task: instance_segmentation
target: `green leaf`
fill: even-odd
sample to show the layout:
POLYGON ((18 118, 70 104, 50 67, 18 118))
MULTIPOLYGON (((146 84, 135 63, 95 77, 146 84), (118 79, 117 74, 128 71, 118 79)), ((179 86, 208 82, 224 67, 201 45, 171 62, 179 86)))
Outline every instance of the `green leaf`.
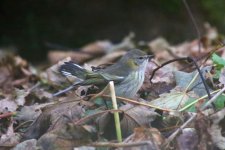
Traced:
POLYGON ((84 117, 89 115, 93 115, 98 113, 102 110, 95 109, 93 110, 86 110, 84 115, 82 116, 84 117))
MULTIPOLYGON (((220 95, 216 100, 214 103, 217 110, 223 109, 225 105, 225 95, 220 95)), ((191 112, 196 112, 195 105, 195 104, 191 106, 187 109, 184 111, 191 112)), ((196 100, 197 99, 190 99, 185 103, 184 107, 189 104, 196 100)), ((204 105, 203 103, 202 105, 204 105)))
POLYGON ((101 97, 97 97, 99 98, 96 98, 94 102, 95 104, 100 106, 105 104, 104 103, 104 102, 102 98, 101 97))
POLYGON ((214 52, 211 57, 211 58, 213 62, 213 63, 217 65, 218 69, 222 69, 225 65, 225 60, 216 54, 214 52))
MULTIPOLYGON (((195 105, 191 105, 188 109, 184 110, 187 112, 196 112, 196 110, 195 105)), ((191 98, 185 103, 184 107, 195 101, 196 99, 191 98)))
POLYGON ((225 100, 225 95, 221 95, 216 99, 215 104, 216 108, 219 109, 223 109, 224 108, 225 100))
POLYGON ((95 99, 94 103, 99 106, 106 106, 106 104, 108 108, 112 108, 112 102, 109 100, 104 100, 103 98, 99 97, 95 99))

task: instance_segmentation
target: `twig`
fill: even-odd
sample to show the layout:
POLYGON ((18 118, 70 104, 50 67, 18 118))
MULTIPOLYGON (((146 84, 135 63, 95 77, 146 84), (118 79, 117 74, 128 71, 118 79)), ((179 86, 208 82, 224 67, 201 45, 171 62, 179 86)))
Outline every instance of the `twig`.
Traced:
POLYGON ((151 81, 153 78, 156 72, 156 71, 165 66, 171 63, 176 61, 187 60, 186 56, 185 58, 178 58, 171 60, 168 61, 160 65, 160 66, 153 70, 152 74, 149 80, 150 80, 151 84, 153 82, 151 81))
POLYGON ((152 146, 152 143, 147 141, 142 141, 144 142, 139 142, 125 143, 116 143, 102 142, 94 143, 90 144, 90 146, 99 147, 112 147, 116 148, 123 147, 131 147, 140 146, 147 145, 152 146))
POLYGON ((157 68, 153 70, 152 74, 149 80, 150 80, 151 84, 152 83, 151 81, 153 78, 157 70, 158 70, 164 66, 170 63, 177 61, 185 60, 189 62, 192 62, 196 67, 199 73, 200 77, 202 81, 206 91, 209 99, 211 98, 211 96, 207 85, 202 74, 200 68, 199 70, 199 65, 198 67, 196 60, 191 57, 181 57, 183 58, 179 58, 168 61, 164 63, 157 68))
POLYGON ((9 112, 1 114, 0 115, 0 119, 10 117, 16 114, 16 112, 9 112))
POLYGON ((208 99, 211 99, 211 97, 208 86, 206 83, 204 78, 199 67, 198 66, 197 62, 191 57, 187 57, 187 60, 193 62, 196 67, 197 71, 198 69, 199 75, 202 81, 208 96, 208 99))
MULTIPOLYGON (((192 102, 179 110, 179 112, 181 112, 185 110, 199 101, 207 97, 207 95, 205 95, 201 97, 192 102)), ((220 91, 220 89, 215 91, 214 91, 209 94, 214 94, 220 91)))
POLYGON ((16 131, 21 127, 29 123, 31 123, 35 120, 30 120, 23 122, 16 127, 15 127, 14 131, 16 131))
POLYGON ((207 102, 201 109, 202 110, 204 110, 212 104, 217 98, 219 96, 225 91, 225 87, 224 87, 220 90, 222 91, 220 91, 213 97, 208 101, 207 102))
POLYGON ((125 111, 119 110, 106 110, 104 111, 98 112, 94 114, 90 115, 87 116, 82 118, 79 120, 73 123, 76 125, 81 125, 87 121, 89 121, 89 120, 99 116, 103 114, 108 112, 112 113, 117 112, 121 112, 121 113, 125 111))
MULTIPOLYGON (((145 106, 157 109, 164 111, 170 112, 174 111, 174 110, 163 108, 153 105, 146 103, 140 102, 130 99, 122 97, 117 97, 119 96, 115 97, 119 100, 134 104, 139 105, 145 106)), ((109 97, 111 96, 107 95, 104 94, 100 96, 104 97, 111 98, 109 97)), ((95 95, 97 94, 91 94, 87 96, 94 96, 96 99, 95 95)), ((93 100, 95 99, 90 98, 93 100)))

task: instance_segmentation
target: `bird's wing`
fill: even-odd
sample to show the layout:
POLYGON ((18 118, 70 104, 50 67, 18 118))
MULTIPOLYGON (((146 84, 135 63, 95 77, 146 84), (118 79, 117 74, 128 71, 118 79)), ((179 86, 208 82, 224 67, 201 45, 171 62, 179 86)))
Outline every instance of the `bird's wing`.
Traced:
POLYGON ((117 83, 123 81, 124 79, 124 77, 123 76, 119 76, 113 75, 106 73, 100 73, 100 74, 105 80, 109 81, 113 81, 117 83))
POLYGON ((85 80, 79 83, 81 85, 88 85, 93 84, 97 85, 106 84, 110 81, 114 81, 116 83, 120 82, 124 80, 124 77, 112 75, 105 73, 96 73, 94 72, 90 73, 90 71, 87 75, 85 80))

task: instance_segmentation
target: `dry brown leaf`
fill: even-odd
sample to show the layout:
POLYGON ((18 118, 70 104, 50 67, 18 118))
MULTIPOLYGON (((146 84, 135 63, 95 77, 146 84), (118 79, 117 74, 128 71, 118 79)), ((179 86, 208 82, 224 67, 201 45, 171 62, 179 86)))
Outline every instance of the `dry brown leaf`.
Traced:
POLYGON ((210 116, 211 123, 212 123, 209 129, 209 133, 211 136, 211 138, 213 142, 217 147, 221 149, 225 149, 225 137, 223 133, 221 132, 223 132, 225 128, 224 124, 225 110, 225 109, 223 109, 214 114, 210 116))
POLYGON ((96 55, 101 55, 107 53, 108 48, 109 49, 113 46, 111 42, 107 40, 103 40, 105 41, 98 41, 91 43, 87 45, 82 48, 81 47, 81 51, 85 52, 89 54, 96 55))
POLYGON ((27 121, 29 121, 37 119, 37 117, 41 114, 41 110, 39 108, 38 110, 38 105, 33 105, 29 106, 26 106, 22 107, 22 109, 18 111, 17 112, 15 118, 17 120, 22 122, 27 121))
POLYGON ((193 128, 186 128, 184 129, 183 129, 181 133, 176 139, 178 147, 178 149, 188 150, 192 150, 197 149, 198 144, 199 140, 196 130, 193 128))
POLYGON ((5 98, 5 99, 0 100, 0 113, 6 112, 10 111, 11 112, 17 111, 16 110, 18 106, 15 101, 14 101, 9 98, 5 98))
POLYGON ((108 64, 114 62, 116 61, 114 60, 117 60, 127 52, 125 51, 114 51, 116 52, 109 53, 105 55, 100 58, 97 58, 86 63, 91 65, 94 66, 98 66, 104 64, 108 64))
POLYGON ((76 102, 71 102, 59 103, 55 104, 44 109, 42 113, 32 125, 32 126, 29 127, 27 131, 24 135, 24 139, 30 139, 34 138, 36 139, 40 137, 40 136, 44 134, 48 131, 50 131, 54 129, 60 128, 66 124, 67 122, 71 122, 71 120, 75 121, 79 119, 80 119, 84 112, 84 110, 81 105, 80 107, 78 104, 80 102, 74 101, 76 102))
POLYGON ((61 60, 66 58, 67 57, 71 57, 71 61, 72 60, 77 63, 83 63, 88 60, 92 58, 93 56, 90 54, 80 52, 72 51, 66 51, 54 50, 55 51, 50 51, 48 54, 48 58, 52 65, 53 64, 54 64, 61 60))
POLYGON ((13 123, 12 121, 8 127, 7 132, 8 133, 1 135, 0 141, 0 145, 2 146, 7 145, 15 145, 19 143, 21 137, 17 134, 14 132, 13 123))
POLYGON ((37 144, 41 149, 42 150, 55 150, 72 149, 75 147, 89 144, 91 143, 93 138, 93 134, 96 134, 94 128, 90 126, 85 125, 81 126, 77 126, 71 123, 68 123, 63 126, 43 135, 38 141, 37 144))
POLYGON ((55 86, 59 86, 59 87, 63 85, 64 84, 68 83, 67 78, 62 76, 59 72, 58 70, 59 66, 62 66, 60 65, 65 64, 63 63, 71 60, 71 58, 69 57, 66 58, 60 61, 56 64, 47 69, 46 72, 44 72, 39 76, 43 79, 41 80, 45 80, 49 83, 48 84, 55 86))
POLYGON ((134 129, 134 133, 127 138, 124 143, 142 142, 148 142, 148 144, 144 145, 136 146, 129 148, 124 148, 124 150, 128 150, 143 149, 147 149, 151 150, 160 149, 164 141, 164 139, 159 130, 155 128, 147 128, 139 127, 141 128, 136 128, 134 129))
POLYGON ((36 150, 39 148, 35 145, 37 144, 37 140, 35 139, 30 139, 32 140, 28 140, 20 143, 15 146, 12 150, 36 150))
POLYGON ((202 148, 200 149, 204 150, 213 149, 213 145, 208 128, 209 128, 211 123, 209 119, 208 115, 206 115, 207 111, 205 113, 199 112, 198 111, 197 116, 194 123, 195 127, 195 128, 199 137, 198 140, 199 138, 198 149, 202 148))
POLYGON ((220 84, 225 85, 225 68, 222 69, 219 79, 220 83, 220 84))
POLYGON ((145 74, 145 79, 143 84, 140 90, 140 92, 147 92, 149 93, 147 99, 153 99, 158 98, 160 94, 169 92, 171 89, 175 87, 175 81, 173 71, 173 69, 177 69, 174 67, 175 68, 171 68, 167 66, 163 67, 155 72, 155 73, 150 83, 150 78, 152 75, 153 70, 157 68, 157 65, 152 61, 150 61, 147 66, 145 74))
MULTIPOLYGON (((151 123, 158 115, 154 110, 143 106, 133 106, 128 104, 121 107, 119 109, 124 111, 124 113, 120 113, 121 124, 121 128, 123 137, 126 137, 132 134, 134 128, 138 127, 143 126, 149 127, 151 123)), ((106 112, 97 118, 96 121, 97 122, 100 134, 101 134, 108 139, 115 139, 115 135, 114 120, 113 114, 109 112, 106 112)))

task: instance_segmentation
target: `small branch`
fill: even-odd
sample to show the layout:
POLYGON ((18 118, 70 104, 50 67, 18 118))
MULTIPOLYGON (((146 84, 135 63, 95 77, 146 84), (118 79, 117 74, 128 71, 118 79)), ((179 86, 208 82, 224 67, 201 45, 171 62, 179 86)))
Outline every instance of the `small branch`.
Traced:
POLYGON ((193 62, 196 67, 197 71, 198 69, 199 75, 202 81, 208 96, 208 99, 211 99, 211 97, 208 86, 206 83, 204 78, 198 65, 196 61, 191 57, 187 57, 187 60, 193 62))
POLYGON ((202 108, 201 110, 204 110, 212 104, 213 104, 213 103, 217 98, 219 96, 225 91, 225 87, 222 87, 224 88, 220 90, 222 91, 220 91, 213 97, 208 101, 207 102, 202 108))
MULTIPOLYGON (((122 97, 117 97, 119 96, 115 97, 119 100, 130 103, 134 104, 139 105, 145 106, 157 109, 164 111, 170 112, 174 111, 174 110, 163 108, 156 106, 146 103, 140 102, 130 99, 122 97)), ((110 98, 110 96, 108 95, 104 95, 104 94, 100 96, 110 98)), ((97 94, 91 94, 87 96, 92 96, 96 98, 98 97, 94 96, 97 94)), ((93 100, 95 99, 90 98, 93 100)), ((98 93, 97 95, 99 95, 98 93)))
POLYGON ((85 123, 85 122, 90 120, 103 114, 109 112, 111 113, 118 112, 122 113, 124 111, 120 110, 107 110, 99 112, 98 112, 94 114, 90 115, 87 116, 82 118, 79 120, 73 123, 76 125, 80 125, 85 123))
POLYGON ((157 71, 161 68, 171 63, 176 61, 187 60, 186 56, 185 58, 178 58, 171 60, 168 61, 160 65, 160 66, 153 70, 152 74, 149 80, 150 80, 151 84, 153 82, 151 81, 153 78, 156 72, 157 71))
MULTIPOLYGON (((199 101, 207 97, 207 95, 205 95, 199 98, 187 105, 180 109, 179 112, 181 112, 185 110, 193 105, 199 101)), ((220 89, 215 91, 214 91, 209 94, 214 94, 220 91, 220 89)))
POLYGON ((16 114, 16 112, 9 112, 1 114, 0 115, 0 119, 10 117, 16 114))
POLYGON ((146 141, 142 142, 138 142, 126 143, 116 143, 102 142, 94 143, 90 144, 90 146, 99 147, 112 147, 116 148, 123 147, 131 147, 140 146, 147 145, 152 146, 154 145, 150 142, 146 141))
POLYGON ((149 80, 150 80, 151 84, 152 83, 151 81, 153 78, 157 70, 158 70, 164 66, 170 63, 177 61, 185 60, 189 62, 192 62, 196 67, 199 73, 200 77, 202 81, 208 96, 208 99, 212 98, 211 97, 208 86, 207 85, 202 74, 200 68, 199 70, 199 65, 198 67, 196 60, 191 57, 182 57, 184 58, 179 58, 168 61, 164 63, 160 66, 158 68, 154 69, 151 76, 149 80))

